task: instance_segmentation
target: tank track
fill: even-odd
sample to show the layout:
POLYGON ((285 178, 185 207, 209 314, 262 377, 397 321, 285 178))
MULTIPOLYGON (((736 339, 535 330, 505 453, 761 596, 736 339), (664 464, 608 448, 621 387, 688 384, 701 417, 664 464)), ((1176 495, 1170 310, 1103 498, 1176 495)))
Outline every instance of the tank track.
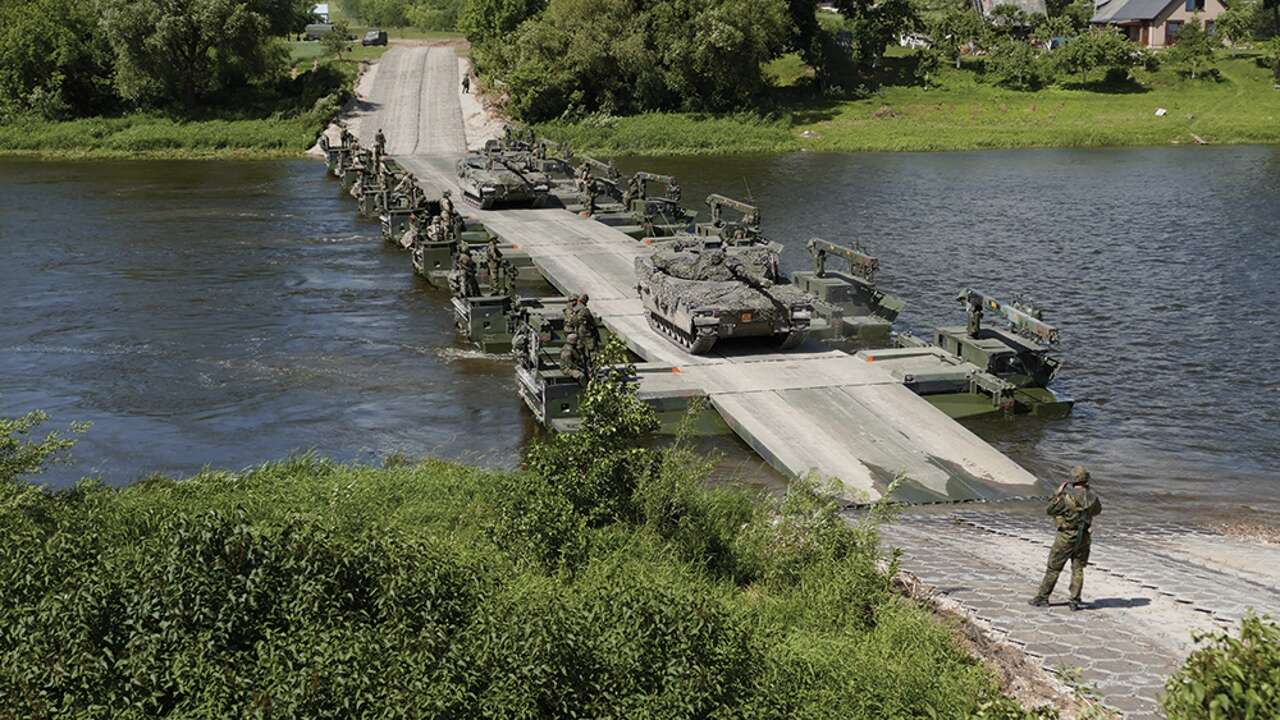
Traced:
POLYGON ((785 334, 782 338, 780 345, 780 350, 787 350, 792 349, 802 344, 806 337, 808 332, 807 328, 800 330, 793 330, 785 334))
POLYGON ((716 343, 718 336, 713 332, 700 334, 695 337, 655 314, 651 311, 646 310, 646 318, 652 329, 679 347, 694 355, 700 355, 708 353, 716 343))

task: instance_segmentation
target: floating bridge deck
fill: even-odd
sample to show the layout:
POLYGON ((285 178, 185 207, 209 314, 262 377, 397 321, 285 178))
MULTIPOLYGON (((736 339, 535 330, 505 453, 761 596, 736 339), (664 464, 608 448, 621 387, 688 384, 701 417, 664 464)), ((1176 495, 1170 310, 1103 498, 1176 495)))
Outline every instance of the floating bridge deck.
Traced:
MULTIPOLYGON (((649 328, 636 287, 634 260, 653 250, 616 229, 561 209, 469 210, 493 233, 527 254, 546 280, 563 293, 588 292, 592 311, 641 358, 666 370, 642 374, 642 393, 704 395, 732 429, 778 471, 795 478, 810 473, 837 479, 855 502, 880 499, 896 476, 905 477, 892 494, 894 499, 916 502, 1009 498, 1040 494, 1037 478, 870 362, 838 351, 797 349, 783 353, 746 350, 736 354, 732 342, 722 343, 709 355, 695 356, 683 351, 649 328)), ((432 192, 451 186, 451 164, 442 159, 411 156, 400 159, 432 192)))

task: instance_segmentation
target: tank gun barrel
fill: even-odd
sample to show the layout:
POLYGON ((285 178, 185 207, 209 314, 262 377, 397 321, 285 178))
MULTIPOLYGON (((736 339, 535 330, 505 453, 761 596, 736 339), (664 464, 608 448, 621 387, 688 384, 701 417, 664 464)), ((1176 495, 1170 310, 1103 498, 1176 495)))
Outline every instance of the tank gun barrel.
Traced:
POLYGON ((1041 311, 1029 305, 1004 303, 980 292, 965 288, 956 299, 973 307, 977 307, 999 314, 1009 322, 1012 329, 1019 334, 1052 345, 1058 341, 1058 332, 1057 328, 1043 321, 1040 316, 1041 311))

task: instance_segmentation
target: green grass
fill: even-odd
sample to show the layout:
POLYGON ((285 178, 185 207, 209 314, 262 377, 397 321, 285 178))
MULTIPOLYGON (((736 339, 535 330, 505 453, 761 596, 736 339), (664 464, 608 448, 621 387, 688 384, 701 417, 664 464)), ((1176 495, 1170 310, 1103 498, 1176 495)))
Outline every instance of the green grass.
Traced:
MULTIPOLYGON (((1118 87, 1080 86, 1074 78, 1035 92, 1008 91, 982 82, 974 64, 963 69, 943 68, 939 87, 926 88, 906 83, 913 59, 898 51, 887 61, 889 82, 867 98, 843 101, 795 100, 795 89, 780 90, 781 108, 769 115, 716 117, 691 114, 659 114, 592 120, 577 124, 551 123, 542 128, 551 138, 568 141, 583 152, 648 155, 753 152, 824 151, 830 152, 959 150, 989 148, 1068 147, 1187 144, 1193 142, 1193 133, 1214 144, 1280 143, 1280 92, 1273 89, 1272 75, 1249 57, 1223 57, 1218 63, 1221 81, 1185 79, 1173 69, 1136 72, 1138 83, 1118 87), (1154 116, 1159 106, 1169 110, 1164 118, 1154 116)), ((768 67, 780 86, 791 85, 799 78, 798 59, 782 58, 768 67)))
POLYGON ((0 155, 67 158, 251 158, 295 156, 311 146, 323 124, 318 118, 307 116, 284 119, 256 119, 185 121, 158 115, 135 114, 116 118, 96 118, 59 122, 20 118, 8 124, 0 124, 0 155))

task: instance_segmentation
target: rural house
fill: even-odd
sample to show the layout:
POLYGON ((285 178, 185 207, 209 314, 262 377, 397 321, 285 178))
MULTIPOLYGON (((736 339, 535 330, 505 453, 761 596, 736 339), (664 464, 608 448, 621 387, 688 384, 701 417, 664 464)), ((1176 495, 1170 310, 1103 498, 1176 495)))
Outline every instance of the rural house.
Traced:
POLYGON ((1095 13, 1091 20, 1092 24, 1113 26, 1123 30, 1129 39, 1143 47, 1158 48, 1175 44, 1177 35, 1183 26, 1193 15, 1198 14, 1206 31, 1211 31, 1214 21, 1226 8, 1221 0, 1102 0, 1095 5, 1095 13))

